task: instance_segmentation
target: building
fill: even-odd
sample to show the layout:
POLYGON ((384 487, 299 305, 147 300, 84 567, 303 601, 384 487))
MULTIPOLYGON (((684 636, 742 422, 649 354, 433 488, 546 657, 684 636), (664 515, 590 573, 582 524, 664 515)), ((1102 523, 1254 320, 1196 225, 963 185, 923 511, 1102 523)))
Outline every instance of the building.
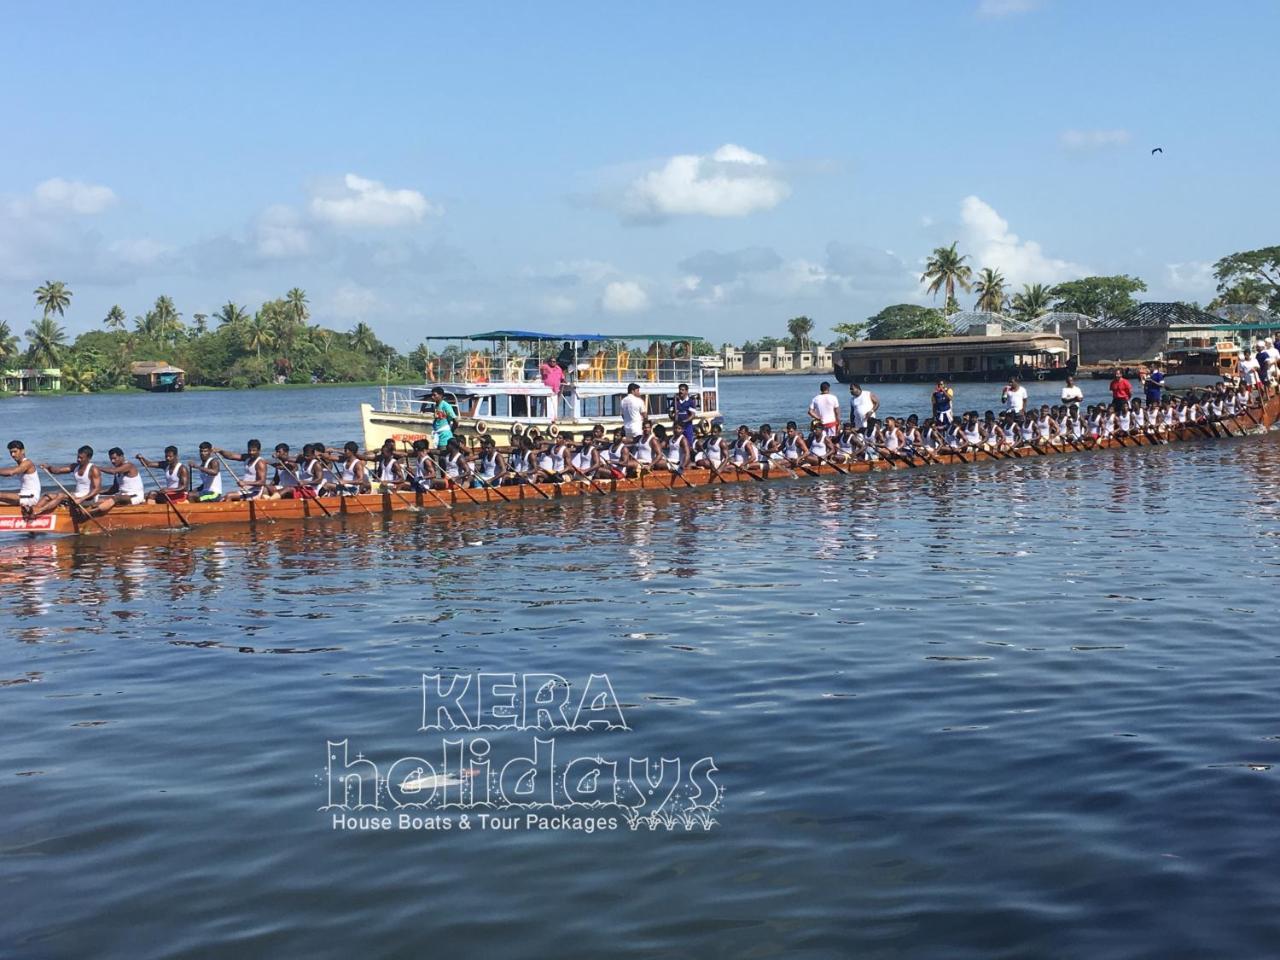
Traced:
POLYGON ((1209 347, 1239 339, 1245 342, 1271 335, 1280 328, 1280 322, 1229 322, 1218 316, 1182 303, 1144 302, 1114 317, 1094 320, 1086 327, 1078 328, 1073 337, 1077 344, 1076 356, 1083 365, 1123 361, 1149 361, 1170 350, 1209 347))
POLYGON ((776 346, 766 351, 749 352, 745 354, 743 368, 748 371, 764 371, 779 372, 788 371, 793 368, 794 356, 792 352, 783 346, 776 346))
POLYGON ((0 372, 0 390, 18 393, 31 393, 43 391, 57 391, 62 389, 60 368, 47 368, 39 369, 25 368, 0 372))
POLYGON ((185 371, 162 361, 138 361, 130 364, 130 376, 135 387, 153 392, 181 392, 185 386, 185 371))
POLYGON ((929 382, 939 379, 951 381, 1001 381, 1013 376, 1029 380, 1064 379, 1076 369, 1067 340, 1059 335, 1043 333, 1013 333, 996 336, 958 336, 938 338, 851 341, 842 347, 834 367, 837 379, 843 382, 929 382))
POLYGON ((727 372, 741 372, 744 368, 744 355, 742 351, 735 347, 726 345, 722 351, 723 369, 727 372))

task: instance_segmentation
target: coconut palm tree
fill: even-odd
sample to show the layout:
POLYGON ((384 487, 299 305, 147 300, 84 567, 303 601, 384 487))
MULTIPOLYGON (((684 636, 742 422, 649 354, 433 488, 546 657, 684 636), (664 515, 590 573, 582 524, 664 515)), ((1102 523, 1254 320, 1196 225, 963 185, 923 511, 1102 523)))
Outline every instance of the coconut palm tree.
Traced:
POLYGON ((196 337, 203 336, 207 331, 207 314, 201 313, 195 313, 193 316, 193 332, 196 337))
POLYGON ((119 332, 125 329, 127 322, 127 318, 125 313, 119 305, 113 305, 106 316, 103 321, 106 326, 112 330, 119 332))
POLYGON ((978 296, 974 309, 998 314, 1003 309, 1006 299, 1006 283, 1005 279, 998 269, 984 268, 979 274, 974 286, 974 291, 978 296))
POLYGON ((275 342, 275 329, 269 314, 259 311, 243 326, 246 347, 253 350, 260 359, 263 346, 270 348, 275 342))
POLYGON ((305 293, 302 289, 295 287, 288 291, 285 298, 285 302, 291 319, 298 326, 304 325, 309 318, 308 301, 305 293))
POLYGON ((240 325, 245 323, 250 319, 246 309, 229 300, 215 313, 214 318, 222 325, 240 325))
POLYGON ((65 308, 68 306, 73 294, 62 281, 48 281, 34 291, 35 298, 38 306, 42 307, 44 318, 48 318, 55 313, 60 317, 64 315, 65 308))
POLYGON ((15 360, 19 354, 18 347, 18 339, 13 333, 7 321, 0 321, 0 367, 7 365, 15 360))
POLYGON ((966 292, 971 290, 972 268, 966 264, 967 256, 958 254, 956 241, 948 247, 937 247, 926 263, 925 269, 921 277, 921 282, 928 284, 926 292, 934 296, 941 290, 945 290, 946 298, 945 312, 949 314, 959 310, 955 295, 957 286, 966 292))
POLYGON ((812 320, 804 316, 793 318, 787 322, 787 328, 797 349, 806 350, 810 348, 810 337, 814 325, 812 320))
POLYGON ((32 367, 56 367, 63 352, 67 347, 66 332, 48 315, 33 323, 26 335, 29 344, 28 361, 32 367))
POLYGON ((376 347, 378 342, 373 330, 365 322, 360 322, 351 330, 349 335, 352 348, 358 351, 366 353, 372 353, 376 347))
POLYGON ((161 295, 157 299, 151 312, 155 319, 155 334, 157 338, 175 344, 185 329, 181 321, 181 315, 177 310, 172 298, 166 295, 161 295))
POLYGON ((1052 299, 1050 288, 1038 283, 1031 285, 1024 284, 1022 291, 1014 295, 1011 302, 1013 315, 1019 321, 1028 322, 1037 318, 1050 310, 1052 299))

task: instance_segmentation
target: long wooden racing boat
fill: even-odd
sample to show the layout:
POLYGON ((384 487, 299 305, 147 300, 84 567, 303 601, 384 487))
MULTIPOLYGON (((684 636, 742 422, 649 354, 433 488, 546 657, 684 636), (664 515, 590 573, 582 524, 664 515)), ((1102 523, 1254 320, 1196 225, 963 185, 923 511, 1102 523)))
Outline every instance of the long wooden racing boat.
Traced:
MULTIPOLYGON (((476 488, 458 486, 430 492, 377 493, 317 500, 274 500, 204 503, 158 504, 118 507, 96 520, 64 508, 28 522, 17 507, 0 506, 0 531, 51 534, 100 534, 118 530, 170 529, 221 524, 250 524, 323 517, 380 517, 402 512, 432 512, 443 514, 455 508, 523 502, 547 501, 580 496, 603 496, 649 490, 691 491, 724 485, 907 469, 922 469, 997 460, 1063 456, 1095 450, 1160 445, 1162 441, 1146 433, 1104 440, 1022 447, 1003 451, 942 452, 931 461, 918 457, 899 456, 846 464, 792 467, 774 464, 766 475, 725 465, 717 475, 706 469, 690 469, 679 475, 657 470, 637 478, 476 488)), ((1180 426, 1164 437, 1168 443, 1234 438, 1267 433, 1280 417, 1280 397, 1273 397, 1239 415, 1211 423, 1180 426)))

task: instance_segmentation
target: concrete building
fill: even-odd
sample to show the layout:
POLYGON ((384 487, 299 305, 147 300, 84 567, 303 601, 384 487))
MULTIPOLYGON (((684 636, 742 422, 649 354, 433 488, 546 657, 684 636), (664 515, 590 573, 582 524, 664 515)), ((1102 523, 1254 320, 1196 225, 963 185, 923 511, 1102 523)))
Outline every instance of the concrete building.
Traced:
POLYGON ((741 372, 744 368, 744 354, 738 348, 731 346, 725 346, 721 354, 724 366, 723 370, 727 372, 741 372))
POLYGON ((24 368, 0 372, 0 390, 19 393, 32 393, 42 391, 56 391, 61 389, 61 368, 48 368, 38 369, 24 368))
POLYGON ((1222 318, 1182 303, 1145 302, 1115 317, 1090 321, 1088 327, 1079 327, 1071 338, 1077 342, 1077 355, 1081 364, 1095 364, 1119 361, 1149 361, 1171 349, 1210 346, 1239 339, 1250 342, 1257 337, 1269 336, 1276 327, 1266 324, 1225 322, 1222 318))

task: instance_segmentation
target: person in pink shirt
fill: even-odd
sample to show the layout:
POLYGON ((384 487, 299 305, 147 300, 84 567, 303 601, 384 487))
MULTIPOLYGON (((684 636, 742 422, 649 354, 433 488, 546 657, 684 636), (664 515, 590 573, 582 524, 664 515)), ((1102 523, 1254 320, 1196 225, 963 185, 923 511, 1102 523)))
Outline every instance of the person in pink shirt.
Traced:
POLYGON ((551 421, 555 421, 558 410, 560 389, 564 379, 564 372, 555 357, 550 357, 541 364, 539 370, 543 384, 551 391, 553 395, 549 402, 551 421))

